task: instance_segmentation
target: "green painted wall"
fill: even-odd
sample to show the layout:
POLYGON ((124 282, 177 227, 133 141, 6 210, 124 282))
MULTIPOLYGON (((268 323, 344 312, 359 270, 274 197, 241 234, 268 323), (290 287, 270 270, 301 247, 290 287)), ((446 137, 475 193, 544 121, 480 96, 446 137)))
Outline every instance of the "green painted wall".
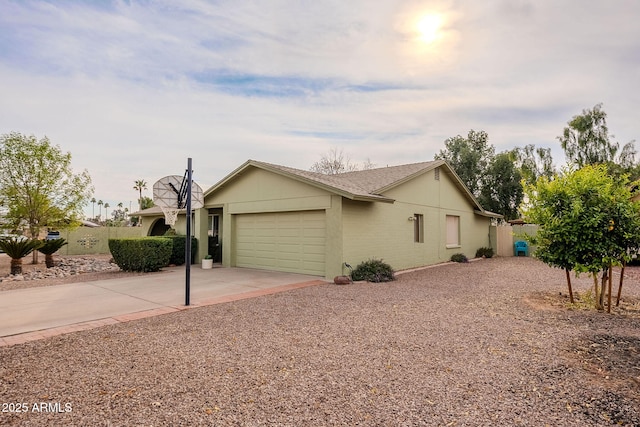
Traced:
POLYGON ((111 238, 133 238, 146 236, 145 231, 142 227, 97 227, 93 228, 85 227, 80 227, 73 229, 64 229, 60 230, 60 237, 65 239, 68 243, 55 254, 62 255, 106 254, 109 254, 108 241, 111 238))
POLYGON ((490 219, 474 214, 474 207, 446 174, 441 173, 439 181, 435 179, 433 170, 422 175, 383 194, 395 199, 395 204, 354 202, 347 200, 343 201, 344 253, 345 261, 355 267, 358 263, 371 258, 379 258, 390 264, 396 270, 406 269, 448 261, 452 254, 461 252, 472 258, 479 247, 489 246, 489 233, 490 219), (452 248, 446 246, 446 215, 460 216, 460 246, 452 248), (414 233, 415 222, 408 219, 416 214, 424 215, 424 242, 415 242, 414 233))
MULTIPOLYGON (((475 206, 464 196, 451 178, 445 173, 439 173, 439 180, 435 179, 434 171, 430 171, 387 192, 383 195, 397 200, 394 204, 377 202, 356 202, 299 181, 257 168, 248 168, 232 181, 206 198, 205 208, 222 208, 221 233, 224 266, 235 266, 233 242, 236 216, 246 213, 281 212, 304 210, 324 210, 326 215, 326 278, 331 280, 334 276, 348 273, 342 263, 347 262, 354 266, 360 262, 372 258, 381 258, 395 269, 400 270, 448 261, 453 253, 461 252, 472 258, 479 247, 490 246, 489 233, 490 219, 474 213, 475 206), (460 247, 446 248, 446 215, 460 216, 460 247), (424 218, 424 243, 414 243, 414 222, 409 220, 415 214, 422 214, 424 218)), ((203 223, 204 209, 200 214, 196 213, 197 238, 206 240, 206 228, 203 223)), ((204 256, 200 250, 198 256, 204 256)))
MULTIPOLYGON (((235 266, 234 249, 232 238, 235 234, 235 219, 237 215, 249 213, 297 211, 304 210, 325 210, 332 213, 327 220, 335 227, 339 221, 340 215, 331 210, 333 199, 329 192, 289 178, 257 168, 249 168, 228 185, 218 190, 205 199, 205 207, 221 207, 223 212, 221 218, 221 234, 223 257, 223 266, 235 266)), ((335 248, 336 239, 327 239, 326 259, 334 262, 327 262, 327 277, 333 272, 339 270, 336 266, 337 254, 341 253, 341 248, 335 248)), ((336 230, 328 231, 331 236, 337 235, 336 230)))

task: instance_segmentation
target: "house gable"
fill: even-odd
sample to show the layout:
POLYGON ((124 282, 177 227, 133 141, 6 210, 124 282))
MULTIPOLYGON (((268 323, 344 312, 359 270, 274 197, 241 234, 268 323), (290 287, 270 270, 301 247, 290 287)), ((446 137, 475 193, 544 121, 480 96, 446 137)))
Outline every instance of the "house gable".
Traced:
POLYGON ((220 187, 214 192, 209 192, 205 197, 205 206, 227 206, 228 212, 232 214, 241 213, 269 212, 294 210, 324 209, 330 206, 331 193, 322 189, 264 169, 251 167, 246 169, 225 186, 220 187))

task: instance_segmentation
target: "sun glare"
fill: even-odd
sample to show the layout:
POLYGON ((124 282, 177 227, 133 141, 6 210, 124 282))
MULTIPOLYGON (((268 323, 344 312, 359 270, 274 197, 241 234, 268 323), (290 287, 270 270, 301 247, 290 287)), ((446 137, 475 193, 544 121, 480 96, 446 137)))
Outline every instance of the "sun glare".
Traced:
POLYGON ((419 39, 425 43, 430 44, 436 41, 439 37, 440 29, 442 25, 442 19, 441 15, 435 14, 429 14, 422 17, 417 23, 417 30, 419 34, 419 39))

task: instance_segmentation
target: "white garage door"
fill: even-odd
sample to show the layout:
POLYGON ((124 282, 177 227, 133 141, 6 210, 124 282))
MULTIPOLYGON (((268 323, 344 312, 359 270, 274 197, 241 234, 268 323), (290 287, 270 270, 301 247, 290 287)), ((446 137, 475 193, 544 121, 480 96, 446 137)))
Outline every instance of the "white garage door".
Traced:
POLYGON ((325 276, 325 211, 303 211, 298 212, 263 213, 257 214, 241 214, 236 216, 234 241, 236 266, 325 276))

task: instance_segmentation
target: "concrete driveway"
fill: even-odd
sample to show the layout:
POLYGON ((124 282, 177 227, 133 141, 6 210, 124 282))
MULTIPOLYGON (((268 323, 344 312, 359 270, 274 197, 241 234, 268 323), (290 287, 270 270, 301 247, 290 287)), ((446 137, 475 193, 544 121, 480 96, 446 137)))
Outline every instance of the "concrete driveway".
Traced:
POLYGON ((125 278, 5 291, 0 292, 0 346, 14 344, 55 335, 207 305, 264 295, 302 287, 325 283, 324 279, 314 276, 240 268, 216 268, 206 271, 194 264, 190 271, 190 305, 185 307, 185 267, 169 267, 160 272, 125 278))

